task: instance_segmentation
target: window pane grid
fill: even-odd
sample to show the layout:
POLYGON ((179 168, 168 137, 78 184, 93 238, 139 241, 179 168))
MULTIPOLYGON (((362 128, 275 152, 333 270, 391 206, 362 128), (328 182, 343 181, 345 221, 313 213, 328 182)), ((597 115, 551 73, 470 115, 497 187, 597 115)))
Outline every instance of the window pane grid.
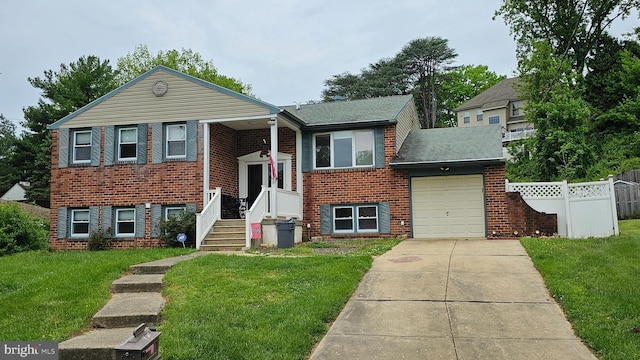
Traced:
POLYGON ((71 210, 71 236, 80 236, 84 237, 89 235, 89 221, 90 215, 89 210, 71 210))
POLYGON ((73 142, 74 140, 73 149, 73 163, 83 163, 91 161, 91 131, 78 131, 73 133, 73 142))
POLYGON ((125 128, 123 129, 119 129, 118 150, 118 160, 122 161, 125 160, 135 160, 137 156, 137 128, 125 128))
POLYGON ((328 134, 319 134, 314 137, 315 144, 315 168, 339 168, 362 167, 370 167, 374 165, 374 134, 373 130, 365 130, 363 131, 339 131, 328 134))
POLYGON ((182 124, 178 125, 167 125, 166 130, 166 158, 181 158, 186 157, 186 126, 182 124))
POLYGON ((116 209, 116 236, 133 236, 135 233, 135 209, 116 209))

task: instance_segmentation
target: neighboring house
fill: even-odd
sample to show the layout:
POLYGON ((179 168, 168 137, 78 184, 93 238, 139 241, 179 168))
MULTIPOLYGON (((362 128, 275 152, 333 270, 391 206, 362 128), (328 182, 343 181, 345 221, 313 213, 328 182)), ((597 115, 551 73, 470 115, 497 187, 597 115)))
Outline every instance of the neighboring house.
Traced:
POLYGON ((458 127, 472 127, 496 124, 501 126, 503 133, 503 142, 507 142, 531 136, 535 133, 534 127, 532 123, 525 121, 524 110, 524 102, 519 95, 517 88, 521 82, 516 76, 515 78, 504 79, 488 89, 474 97, 454 110, 457 114, 458 123, 458 127))
POLYGON ((30 185, 29 182, 24 182, 22 181, 15 184, 5 193, 0 197, 0 200, 15 201, 21 202, 26 201, 26 191, 30 185))
POLYGON ((218 235, 240 217, 240 242, 236 247, 277 244, 278 220, 295 219, 295 241, 317 236, 347 238, 409 236, 430 238, 451 237, 512 237, 518 222, 506 213, 510 201, 505 194, 504 161, 501 156, 500 128, 492 126, 480 131, 456 128, 450 129, 420 130, 412 95, 362 100, 278 107, 167 68, 159 66, 51 125, 52 135, 51 218, 51 249, 84 249, 91 231, 110 228, 114 238, 113 247, 142 247, 160 245, 158 222, 177 210, 192 209, 198 213, 196 246, 207 246, 218 235), (251 239, 257 232, 262 239, 251 239))

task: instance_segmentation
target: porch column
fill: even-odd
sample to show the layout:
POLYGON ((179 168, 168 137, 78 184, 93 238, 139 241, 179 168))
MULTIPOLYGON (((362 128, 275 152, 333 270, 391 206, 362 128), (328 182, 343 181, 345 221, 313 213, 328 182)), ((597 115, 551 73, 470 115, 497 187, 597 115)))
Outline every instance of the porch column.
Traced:
MULTIPOLYGON (((278 153, 278 129, 277 118, 275 114, 269 121, 270 129, 270 152, 277 175, 278 153)), ((271 182, 270 195, 270 211, 272 218, 277 218, 278 215, 277 198, 278 181, 277 181, 272 178, 271 182)), ((271 176, 271 162, 269 165, 269 176, 271 176)))

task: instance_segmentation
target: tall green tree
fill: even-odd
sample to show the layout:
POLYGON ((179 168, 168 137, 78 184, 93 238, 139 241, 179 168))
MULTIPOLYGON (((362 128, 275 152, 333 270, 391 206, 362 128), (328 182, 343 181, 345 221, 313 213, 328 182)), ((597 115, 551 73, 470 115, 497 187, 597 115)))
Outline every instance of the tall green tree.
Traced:
POLYGON ((17 140, 16 131, 16 125, 1 114, 0 115, 0 194, 4 193, 12 187, 16 182, 20 180, 20 176, 14 168, 11 159, 16 150, 16 144, 17 140))
POLYGON ((440 122, 449 126, 456 126, 457 122, 457 115, 453 110, 469 100, 507 77, 501 76, 489 70, 487 65, 463 65, 443 74, 440 86, 439 101, 437 117, 440 122))
POLYGON ((512 174, 516 178, 527 178, 537 181, 547 181, 563 179, 585 179, 589 165, 593 163, 593 153, 588 138, 588 123, 591 118, 591 107, 582 98, 580 89, 576 85, 582 76, 573 69, 571 59, 567 56, 557 55, 548 43, 540 42, 532 45, 534 50, 530 57, 521 62, 520 68, 523 85, 521 92, 527 101, 525 118, 535 124, 536 136, 530 140, 531 144, 524 146, 532 152, 522 156, 531 158, 527 162, 529 166, 526 169, 515 167, 528 173, 522 174, 512 174))
POLYGON ((449 47, 446 39, 435 37, 429 37, 412 40, 397 54, 392 58, 385 58, 361 70, 360 74, 343 73, 326 80, 322 95, 323 101, 332 101, 337 98, 362 99, 384 96, 413 94, 421 123, 423 128, 454 126, 454 108, 494 84, 502 78, 492 72, 485 66, 450 66, 456 57, 455 51, 449 47))
POLYGON ((151 53, 146 45, 138 45, 133 52, 126 55, 117 60, 118 73, 117 82, 121 85, 133 79, 158 65, 162 65, 201 79, 221 86, 243 94, 252 96, 251 91, 251 86, 243 83, 239 80, 220 74, 214 65, 212 61, 205 61, 200 54, 189 49, 161 51, 154 55, 151 53))
POLYGON ((495 12, 494 19, 500 16, 509 27, 514 38, 517 42, 519 58, 524 59, 533 51, 537 42, 543 41, 548 43, 553 49, 556 55, 566 56, 571 62, 572 66, 578 73, 582 73, 588 58, 593 52, 610 25, 618 19, 624 19, 640 6, 640 0, 575 0, 571 1, 561 0, 503 0, 501 7, 495 12))
POLYGON ((36 106, 29 106, 23 110, 25 119, 22 124, 27 130, 16 144, 17 151, 12 161, 14 165, 31 185, 27 192, 27 199, 38 204, 48 206, 49 202, 50 182, 51 147, 51 135, 47 126, 115 89, 117 85, 114 71, 107 60, 103 61, 95 56, 82 56, 75 62, 68 64, 61 64, 58 71, 46 70, 43 77, 28 78, 30 84, 41 91, 41 96, 36 106))
POLYGON ((418 103, 423 113, 424 119, 422 124, 424 128, 432 128, 436 127, 438 96, 441 75, 449 70, 447 66, 451 64, 457 56, 456 52, 448 46, 448 40, 438 37, 428 37, 411 40, 401 51, 396 58, 404 73, 414 85, 414 88, 417 92, 418 103))

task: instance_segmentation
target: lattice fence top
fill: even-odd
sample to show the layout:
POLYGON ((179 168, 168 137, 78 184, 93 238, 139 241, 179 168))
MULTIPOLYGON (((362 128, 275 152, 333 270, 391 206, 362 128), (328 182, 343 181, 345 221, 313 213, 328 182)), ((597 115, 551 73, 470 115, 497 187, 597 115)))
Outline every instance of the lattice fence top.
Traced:
POLYGON ((506 191, 513 192, 519 192, 523 198, 562 198, 562 184, 527 184, 509 183, 506 191))
POLYGON ((595 184, 591 184, 579 185, 569 185, 569 198, 578 199, 595 198, 610 197, 609 184, 607 183, 601 183, 595 184))

